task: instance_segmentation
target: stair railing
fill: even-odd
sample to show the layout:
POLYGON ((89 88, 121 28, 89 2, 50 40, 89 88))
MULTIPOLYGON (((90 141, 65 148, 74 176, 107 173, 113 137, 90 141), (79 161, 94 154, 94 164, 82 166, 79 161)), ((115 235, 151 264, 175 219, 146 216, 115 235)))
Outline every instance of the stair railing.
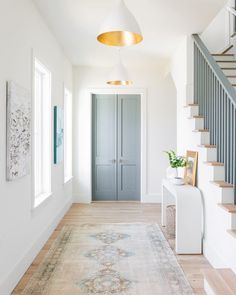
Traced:
MULTIPOLYGON (((236 91, 225 76, 223 72, 198 35, 194 33, 193 37, 194 43, 194 103, 199 104, 199 114, 205 117, 204 129, 210 130, 210 143, 217 146, 217 161, 225 164, 225 182, 232 184, 235 189, 236 181, 236 91)), ((234 203, 236 206, 236 192, 234 195, 234 203)))

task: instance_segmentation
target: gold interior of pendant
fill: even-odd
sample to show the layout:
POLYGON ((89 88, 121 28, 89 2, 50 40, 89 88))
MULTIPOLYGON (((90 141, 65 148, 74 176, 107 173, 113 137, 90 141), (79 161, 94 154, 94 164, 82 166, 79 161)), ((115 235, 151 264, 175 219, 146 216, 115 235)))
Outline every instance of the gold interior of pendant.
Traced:
POLYGON ((124 86, 128 85, 132 85, 134 83, 131 81, 122 81, 116 80, 118 81, 108 81, 107 84, 112 85, 124 85, 124 86))
POLYGON ((111 46, 127 46, 136 44, 141 42, 143 39, 142 35, 136 33, 125 31, 114 31, 110 32, 106 32, 99 35, 98 34, 97 40, 102 43, 111 46))

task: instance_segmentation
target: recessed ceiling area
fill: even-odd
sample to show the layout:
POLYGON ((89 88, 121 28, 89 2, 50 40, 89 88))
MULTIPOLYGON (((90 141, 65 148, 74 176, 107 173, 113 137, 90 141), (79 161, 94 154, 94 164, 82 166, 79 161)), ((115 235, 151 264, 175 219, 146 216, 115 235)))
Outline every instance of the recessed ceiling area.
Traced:
MULTIPOLYGON (((185 34, 189 34, 202 32, 226 2, 225 0, 124 0, 127 6, 135 16, 141 28, 144 38, 143 42, 135 46, 128 47, 123 50, 123 59, 126 64, 132 66, 143 66, 148 65, 157 66, 169 59, 185 34)), ((114 6, 118 0, 33 0, 52 31, 63 48, 65 53, 74 65, 101 66, 113 66, 116 59, 117 51, 115 47, 109 47, 99 43, 96 39, 99 28, 105 18, 109 12, 114 6)))

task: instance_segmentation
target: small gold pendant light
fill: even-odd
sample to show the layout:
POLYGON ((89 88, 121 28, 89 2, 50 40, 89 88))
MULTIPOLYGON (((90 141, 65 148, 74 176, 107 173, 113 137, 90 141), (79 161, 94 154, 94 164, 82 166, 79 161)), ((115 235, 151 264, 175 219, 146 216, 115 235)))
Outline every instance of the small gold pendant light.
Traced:
POLYGON ((143 39, 143 37, 139 26, 134 16, 128 9, 125 4, 123 0, 119 0, 118 4, 115 8, 106 19, 102 25, 99 33, 97 37, 98 41, 106 45, 113 46, 118 46, 120 47, 132 45, 140 43, 143 39))
POLYGON ((107 84, 117 86, 125 86, 132 85, 133 83, 129 78, 128 72, 127 71, 123 64, 121 59, 120 50, 119 51, 119 55, 117 64, 115 66, 112 71, 111 70, 109 81, 108 79, 107 84))

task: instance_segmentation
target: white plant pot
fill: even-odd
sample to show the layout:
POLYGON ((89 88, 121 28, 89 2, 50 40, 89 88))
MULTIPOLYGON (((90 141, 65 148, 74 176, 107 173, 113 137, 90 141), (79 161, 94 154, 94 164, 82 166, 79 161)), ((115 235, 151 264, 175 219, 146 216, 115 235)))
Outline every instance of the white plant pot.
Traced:
POLYGON ((178 185, 184 185, 185 183, 184 179, 180 177, 174 177, 176 178, 172 178, 171 181, 173 184, 178 185))
POLYGON ((169 166, 166 171, 166 175, 167 179, 171 179, 170 180, 176 177, 178 177, 178 170, 177 168, 173 168, 170 166, 169 166))

